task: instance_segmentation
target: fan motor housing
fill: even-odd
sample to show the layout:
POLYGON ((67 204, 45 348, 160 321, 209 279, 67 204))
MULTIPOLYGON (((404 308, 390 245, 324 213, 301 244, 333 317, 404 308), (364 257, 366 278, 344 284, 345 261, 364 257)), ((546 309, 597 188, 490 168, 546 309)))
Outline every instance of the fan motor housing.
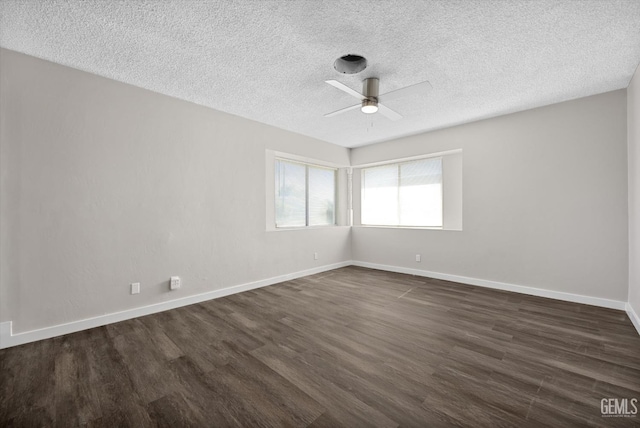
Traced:
POLYGON ((363 95, 368 98, 373 98, 377 99, 379 95, 379 78, 368 78, 363 81, 363 95))

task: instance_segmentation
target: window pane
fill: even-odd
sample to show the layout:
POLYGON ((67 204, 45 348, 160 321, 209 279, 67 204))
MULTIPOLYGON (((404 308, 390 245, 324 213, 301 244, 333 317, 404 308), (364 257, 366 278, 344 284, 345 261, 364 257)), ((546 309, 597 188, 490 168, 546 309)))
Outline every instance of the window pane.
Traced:
POLYGON ((367 225, 399 225, 398 210, 398 164, 368 168, 362 170, 362 206, 361 223, 367 225))
POLYGON ((276 222, 276 227, 297 227, 306 225, 306 215, 305 211, 306 203, 305 196, 306 190, 305 165, 287 162, 280 160, 276 160, 275 165, 275 189, 276 195, 275 200, 276 222))
POLYGON ((326 225, 331 225, 335 224, 335 170, 308 166, 309 194, 309 226, 326 225))
POLYGON ((442 227, 442 161, 440 157, 435 159, 428 159, 400 164, 399 209, 399 226, 415 226, 442 227))
POLYGON ((442 184, 442 158, 432 158, 415 161, 362 169, 362 211, 361 220, 363 225, 410 226, 427 227, 442 227, 443 223, 442 184))

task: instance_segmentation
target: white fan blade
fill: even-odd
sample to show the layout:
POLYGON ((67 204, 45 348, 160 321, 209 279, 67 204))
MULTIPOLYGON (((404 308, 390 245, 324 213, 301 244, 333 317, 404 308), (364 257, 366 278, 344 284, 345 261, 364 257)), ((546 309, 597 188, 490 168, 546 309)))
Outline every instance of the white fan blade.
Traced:
POLYGON ((335 87, 336 88, 341 90, 361 100, 366 99, 363 95, 358 92, 339 82, 335 80, 327 80, 325 82, 335 87))
POLYGON ((361 107, 361 104, 357 104, 355 105, 338 110, 324 115, 324 117, 332 117, 345 112, 356 109, 361 107))
POLYGON ((380 95, 379 99, 385 102, 387 102, 407 96, 412 95, 416 95, 423 96, 427 93, 432 89, 432 85, 427 81, 418 83, 396 90, 380 95))
POLYGON ((389 119, 395 121, 402 119, 402 116, 396 112, 387 107, 382 104, 378 103, 378 112, 380 113, 389 119))

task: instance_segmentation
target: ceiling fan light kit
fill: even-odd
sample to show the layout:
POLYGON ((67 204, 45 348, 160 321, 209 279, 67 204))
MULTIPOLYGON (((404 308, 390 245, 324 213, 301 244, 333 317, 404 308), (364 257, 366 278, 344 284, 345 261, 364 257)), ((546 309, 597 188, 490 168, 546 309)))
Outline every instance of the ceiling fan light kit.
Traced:
POLYGON ((372 114, 377 112, 378 108, 377 101, 372 99, 366 99, 362 101, 361 111, 366 114, 372 114))

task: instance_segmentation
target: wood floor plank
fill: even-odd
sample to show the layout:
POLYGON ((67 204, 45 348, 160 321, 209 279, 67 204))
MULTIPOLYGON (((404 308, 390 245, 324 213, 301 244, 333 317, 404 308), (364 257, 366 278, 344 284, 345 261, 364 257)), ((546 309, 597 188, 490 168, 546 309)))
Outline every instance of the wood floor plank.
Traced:
POLYGON ((599 401, 604 398, 640 398, 640 338, 624 312, 426 278, 355 267, 348 267, 177 309, 0 351, 0 426, 21 427, 200 427, 424 427, 623 427, 640 426, 640 417, 602 418, 599 401))
POLYGON ((329 379, 313 371, 303 362, 294 358, 284 358, 277 352, 269 353, 261 349, 253 352, 260 360, 289 381, 299 389, 304 392, 326 408, 330 408, 337 418, 341 420, 346 426, 366 426, 384 428, 397 427, 398 423, 390 419, 381 412, 361 401, 350 392, 336 385, 329 379))
POLYGON ((33 419, 31 413, 36 413, 47 419, 55 420, 55 397, 52 393, 55 389, 55 360, 61 351, 62 337, 28 344, 14 348, 0 351, 0 422, 14 419, 18 421, 28 421, 33 419))

